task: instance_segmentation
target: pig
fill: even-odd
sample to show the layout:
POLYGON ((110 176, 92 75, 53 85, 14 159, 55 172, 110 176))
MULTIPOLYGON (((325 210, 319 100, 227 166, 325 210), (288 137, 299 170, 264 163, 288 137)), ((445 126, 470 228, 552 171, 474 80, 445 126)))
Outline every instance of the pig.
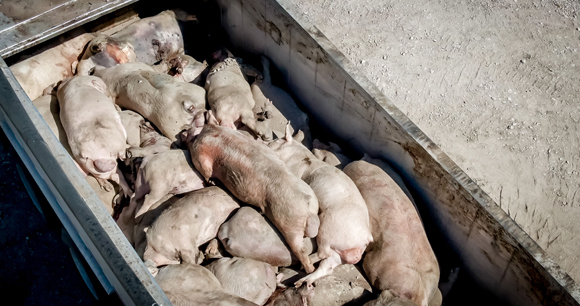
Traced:
POLYGON ((148 211, 139 218, 126 218, 131 223, 126 225, 127 230, 133 229, 132 237, 134 248, 138 255, 142 258, 147 244, 146 233, 145 229, 150 227, 153 223, 159 216, 164 211, 178 200, 181 198, 170 194, 163 197, 158 201, 154 204, 151 207, 148 211))
POLYGON ((215 63, 210 70, 206 80, 205 88, 207 92, 208 103, 216 118, 220 126, 226 127, 235 130, 243 124, 247 126, 257 136, 262 137, 264 134, 256 129, 256 120, 254 116, 253 108, 255 104, 250 87, 243 74, 239 63, 235 58, 229 57, 215 63))
MULTIPOLYGON (((265 262, 273 266, 289 266, 296 263, 296 259, 286 244, 278 231, 259 213, 254 209, 250 207, 242 207, 237 211, 233 217, 222 225, 218 233, 218 237, 222 243, 226 251, 235 256, 257 260, 265 262)), ((311 255, 313 247, 310 238, 304 238, 304 244, 306 248, 306 253, 311 255)))
POLYGON ((293 133, 299 130, 303 132, 305 136, 302 142, 307 148, 312 148, 312 139, 308 123, 309 119, 307 115, 299 109, 296 103, 289 94, 280 88, 272 85, 270 73, 270 61, 266 56, 262 56, 261 61, 263 68, 262 73, 256 77, 255 81, 251 84, 251 90, 256 106, 254 110, 258 112, 268 113, 270 118, 266 121, 271 129, 278 138, 284 138, 286 123, 290 122, 293 133))
POLYGON ((205 110, 205 91, 202 87, 192 84, 179 81, 168 75, 152 71, 147 65, 140 63, 130 63, 108 68, 96 67, 94 75, 102 78, 109 87, 111 95, 115 97, 115 101, 120 107, 136 111, 154 124, 164 136, 175 142, 177 135, 191 124, 196 113, 205 110))
POLYGON ((65 80, 58 86, 57 95, 60 106, 60 117, 62 125, 66 133, 73 157, 84 171, 90 173, 98 180, 100 185, 108 191, 112 189, 112 185, 106 181, 110 179, 120 185, 126 195, 131 195, 131 191, 117 167, 117 159, 124 160, 127 136, 119 115, 112 100, 108 95, 107 85, 99 78, 92 76, 77 76, 65 80))
POLYGON ((390 176, 401 189, 412 203, 417 208, 416 204, 409 190, 406 186, 402 178, 389 164, 382 160, 378 159, 374 159, 369 156, 366 152, 361 160, 362 160, 375 165, 382 169, 388 176, 390 176))
POLYGON ((203 178, 198 171, 194 169, 188 152, 184 150, 169 150, 157 154, 146 156, 143 160, 138 171, 135 186, 135 195, 130 204, 131 208, 136 211, 135 217, 138 217, 150 209, 150 207, 164 196, 168 194, 181 194, 203 188, 205 187, 203 178), (138 208, 137 203, 142 198, 144 198, 142 205, 138 208))
POLYGON ((144 118, 136 112, 129 110, 125 110, 120 112, 121 121, 124 127, 127 134, 127 144, 130 146, 139 146, 141 142, 140 136, 141 132, 140 126, 144 124, 145 122, 144 118))
POLYGON ((172 11, 165 11, 155 16, 142 19, 133 23, 116 33, 110 36, 101 34, 90 41, 82 58, 78 65, 78 75, 86 75, 94 66, 112 67, 116 65, 131 62, 141 62, 150 65, 160 61, 166 61, 180 54, 183 54, 183 38, 178 24, 175 15, 172 11))
POLYGON ((313 140, 313 148, 312 153, 319 159, 331 165, 341 169, 345 166, 352 161, 352 160, 342 153, 342 149, 337 145, 329 141, 329 145, 326 145, 317 139, 313 140))
POLYGON ((226 292, 217 279, 209 270, 201 266, 194 264, 181 264, 177 265, 169 265, 160 269, 155 278, 157 283, 169 299, 173 305, 194 305, 217 306, 256 306, 256 304, 226 292))
POLYGON ((273 306, 292 306, 296 305, 325 306, 359 305, 373 298, 372 289, 364 275, 356 265, 345 264, 337 267, 332 275, 319 279, 313 289, 309 291, 306 287, 298 288, 299 289, 290 287, 296 280, 303 277, 304 273, 286 268, 280 269, 282 288, 276 290, 266 305, 273 306))
POLYGON ((285 164, 278 158, 274 152, 264 145, 245 136, 234 130, 219 125, 211 110, 208 113, 208 121, 198 136, 194 135, 194 128, 190 129, 186 141, 194 164, 206 181, 215 178, 219 180, 240 200, 259 209, 279 230, 293 252, 302 264, 307 272, 312 272, 314 268, 308 257, 303 238, 305 236, 313 238, 317 235, 319 223, 318 214, 318 201, 315 194, 309 186, 291 173, 285 164))
POLYGON ((226 292, 243 298, 259 305, 264 305, 276 288, 276 274, 273 268, 269 264, 251 259, 234 257, 235 258, 224 258, 217 260, 206 266, 217 278, 226 292))
POLYGON ((213 186, 189 193, 162 212, 149 228, 145 228, 147 244, 143 256, 143 261, 151 260, 159 266, 167 264, 177 264, 181 262, 198 264, 203 261, 204 255, 198 248, 217 236, 219 227, 239 205, 229 193, 218 187, 213 186))
POLYGON ((12 65, 10 69, 21 86, 30 99, 34 101, 42 95, 45 88, 75 74, 76 70, 77 57, 82 53, 84 47, 89 41, 95 37, 93 34, 85 33, 47 50, 39 54, 12 65))
MULTIPOLYGON (((368 246, 366 255, 363 262, 363 267, 368 278, 373 286, 383 291, 381 299, 387 301, 393 301, 390 305, 408 305, 402 300, 407 300, 417 305, 424 306, 431 305, 430 301, 440 295, 437 287, 439 279, 439 268, 437 260, 428 240, 424 229, 416 209, 407 196, 388 174, 378 167, 365 161, 356 161, 347 165, 343 170, 354 182, 360 191, 367 205, 370 218, 373 237, 373 242, 368 246)), ((376 305, 388 305, 384 303, 376 305)))
POLYGON ((298 287, 305 283, 309 289, 315 280, 332 273, 333 269, 343 263, 354 264, 359 262, 368 244, 373 241, 369 220, 369 214, 364 200, 353 181, 340 170, 318 159, 303 144, 293 140, 288 124, 285 138, 270 142, 268 145, 288 167, 294 175, 308 183, 318 198, 320 210, 320 228, 316 238, 318 250, 313 257, 322 260, 316 271, 297 281, 295 285, 298 287))

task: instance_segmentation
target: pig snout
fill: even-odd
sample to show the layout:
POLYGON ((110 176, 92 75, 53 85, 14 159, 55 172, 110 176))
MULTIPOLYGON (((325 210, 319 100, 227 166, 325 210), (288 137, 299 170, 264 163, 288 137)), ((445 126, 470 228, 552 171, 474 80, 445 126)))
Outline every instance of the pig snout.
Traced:
POLYGON ((353 248, 346 250, 342 251, 338 251, 339 254, 343 261, 344 262, 350 264, 354 264, 358 263, 361 259, 364 251, 365 251, 365 248, 353 248))
POLYGON ((116 165, 117 165, 115 161, 114 160, 106 159, 99 159, 93 161, 94 167, 98 172, 103 173, 109 172, 115 169, 116 165))

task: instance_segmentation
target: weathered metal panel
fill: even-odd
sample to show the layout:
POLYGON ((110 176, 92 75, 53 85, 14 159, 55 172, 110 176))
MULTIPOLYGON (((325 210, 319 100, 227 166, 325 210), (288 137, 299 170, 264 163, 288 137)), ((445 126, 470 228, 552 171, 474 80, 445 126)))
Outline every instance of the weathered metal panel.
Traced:
POLYGON ((237 1, 217 0, 222 8, 223 25, 236 48, 257 55, 263 52, 272 59, 273 65, 281 70, 288 87, 317 121, 356 149, 390 161, 422 199, 428 211, 460 257, 466 269, 480 285, 498 294, 500 298, 514 305, 578 305, 580 300, 580 287, 511 219, 441 150, 346 59, 344 55, 288 0, 245 0, 237 1), (243 12, 235 14, 241 8, 243 12))
POLYGON ((24 0, 22 1, 5 1, 0 8, 0 56, 7 57, 65 32, 137 1, 138 0, 61 0, 57 1, 49 0, 24 0))

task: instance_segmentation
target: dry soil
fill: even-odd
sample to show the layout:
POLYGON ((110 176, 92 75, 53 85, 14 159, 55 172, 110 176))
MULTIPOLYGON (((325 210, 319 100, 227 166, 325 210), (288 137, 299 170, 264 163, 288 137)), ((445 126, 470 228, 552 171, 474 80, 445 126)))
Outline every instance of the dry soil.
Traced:
POLYGON ((580 253, 580 193, 580 158, 578 129, 580 117, 579 78, 580 23, 577 15, 580 10, 580 2, 567 0, 542 1, 538 0, 425 1, 345 0, 341 1, 319 0, 294 0, 295 4, 302 8, 311 20, 367 77, 456 162, 542 247, 576 280, 580 282, 580 265, 576 264, 580 253))

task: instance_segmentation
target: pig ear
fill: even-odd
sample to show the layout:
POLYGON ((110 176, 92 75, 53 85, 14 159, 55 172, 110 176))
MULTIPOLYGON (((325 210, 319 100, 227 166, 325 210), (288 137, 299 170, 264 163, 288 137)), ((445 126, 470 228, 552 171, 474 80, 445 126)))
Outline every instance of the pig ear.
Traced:
POLYGON ((291 130, 290 121, 287 122, 285 129, 285 140, 290 144, 291 144, 293 140, 291 130))
POLYGON ((215 116, 214 115, 212 110, 209 110, 207 113, 206 123, 207 122, 209 124, 219 125, 219 123, 215 116))
POLYGON ((305 137, 303 132, 300 130, 298 130, 298 132, 293 137, 294 140, 298 142, 302 142, 304 138, 305 137))
POLYGON ((104 94, 108 96, 109 96, 109 94, 105 84, 102 80, 98 79, 98 80, 96 79, 92 81, 92 85, 98 90, 104 94))

